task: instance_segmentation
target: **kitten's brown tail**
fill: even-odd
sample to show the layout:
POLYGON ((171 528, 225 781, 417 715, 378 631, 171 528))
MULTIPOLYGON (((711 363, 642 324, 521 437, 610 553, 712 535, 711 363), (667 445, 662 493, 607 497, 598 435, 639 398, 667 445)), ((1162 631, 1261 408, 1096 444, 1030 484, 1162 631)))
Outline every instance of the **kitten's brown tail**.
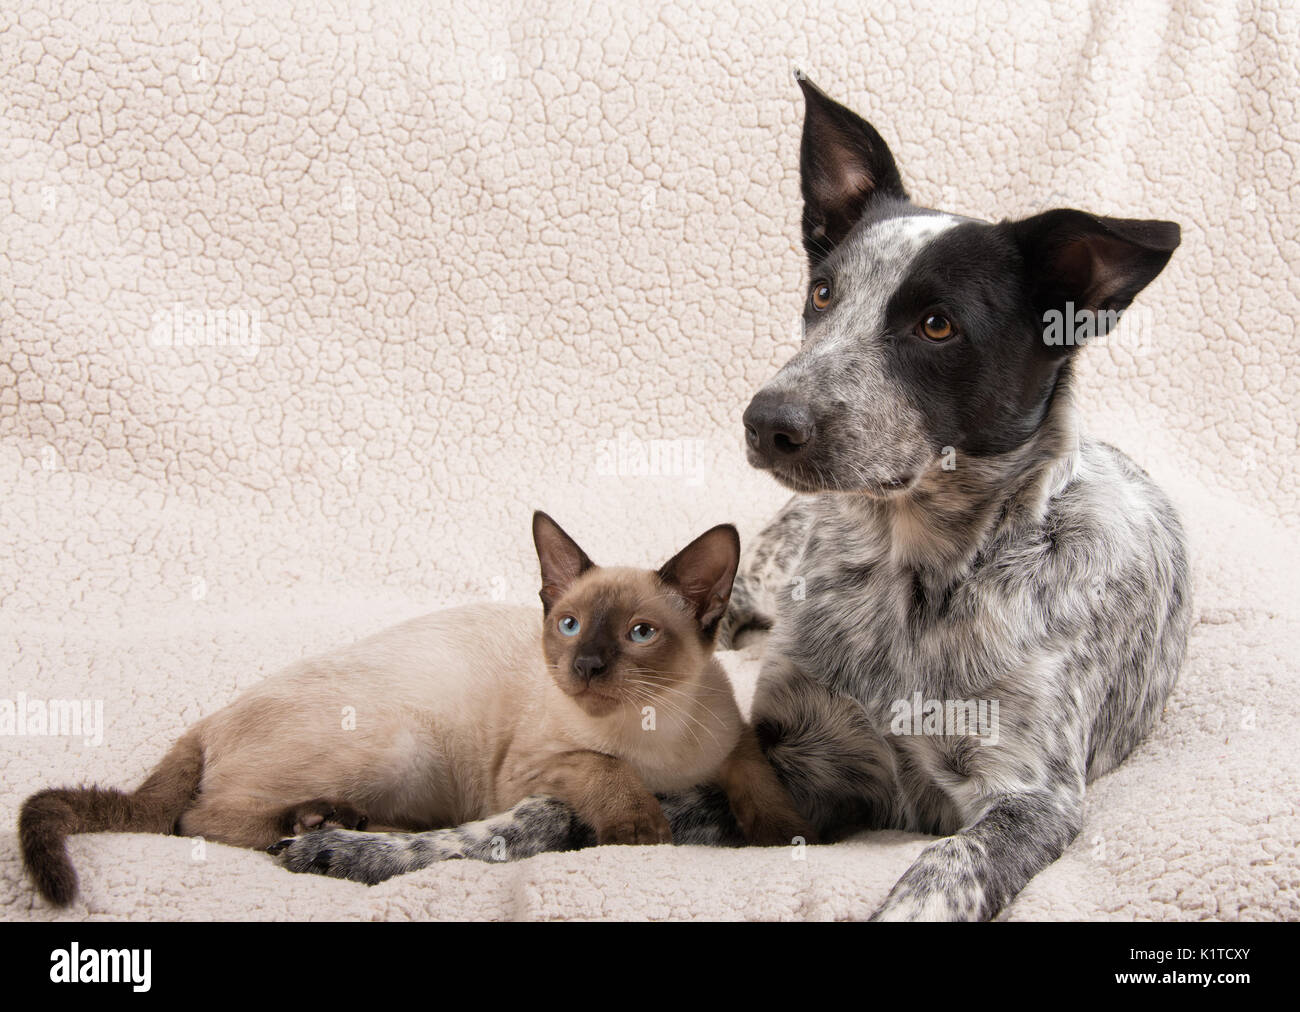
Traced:
POLYGON ((192 731, 181 738, 134 793, 97 787, 43 790, 27 799, 21 810, 18 823, 20 843, 26 867, 39 892, 52 903, 61 907, 73 901, 77 891, 77 877, 66 850, 66 836, 77 833, 137 831, 171 834, 179 817, 189 806, 198 789, 202 777, 203 755, 198 735, 192 731))

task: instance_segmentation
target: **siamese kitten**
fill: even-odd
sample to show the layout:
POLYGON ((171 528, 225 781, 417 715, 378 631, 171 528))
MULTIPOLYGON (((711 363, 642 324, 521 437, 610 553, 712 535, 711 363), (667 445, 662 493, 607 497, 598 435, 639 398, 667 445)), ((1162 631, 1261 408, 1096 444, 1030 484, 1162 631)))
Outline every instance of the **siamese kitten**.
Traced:
POLYGON ((532 522, 541 571, 543 619, 527 606, 479 605, 447 610, 409 621, 335 652, 294 664, 188 730, 134 794, 99 787, 44 790, 25 801, 18 827, 26 865, 41 894, 58 905, 72 901, 78 883, 65 846, 68 834, 111 831, 175 833, 263 850, 290 834, 324 828, 419 831, 454 826, 504 811, 530 795, 548 795, 566 802, 602 843, 669 843, 672 833, 654 794, 717 781, 726 791, 741 829, 753 844, 786 844, 809 832, 740 716, 728 679, 712 655, 715 632, 728 603, 739 556, 739 537, 731 525, 715 526, 656 571, 597 567, 554 521, 539 511, 532 522))

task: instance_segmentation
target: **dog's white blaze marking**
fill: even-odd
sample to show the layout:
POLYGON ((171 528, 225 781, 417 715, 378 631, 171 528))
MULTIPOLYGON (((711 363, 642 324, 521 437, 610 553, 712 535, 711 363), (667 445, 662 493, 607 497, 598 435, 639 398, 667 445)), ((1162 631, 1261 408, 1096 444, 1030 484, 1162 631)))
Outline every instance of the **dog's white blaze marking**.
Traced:
POLYGON ((925 214, 889 218, 873 224, 860 235, 847 239, 844 248, 847 255, 837 273, 843 276, 836 298, 845 302, 845 312, 836 314, 832 311, 828 326, 818 326, 817 354, 837 354, 845 346, 857 344, 862 333, 870 333, 879 329, 889 299, 908 273, 915 258, 934 238, 959 224, 961 219, 945 214, 925 214), (845 281, 852 287, 844 288, 845 281))
POLYGON ((918 247, 923 241, 931 238, 956 226, 961 220, 954 216, 943 214, 927 214, 923 215, 911 215, 887 219, 876 224, 867 233, 873 235, 880 233, 882 237, 895 237, 909 239, 918 247))

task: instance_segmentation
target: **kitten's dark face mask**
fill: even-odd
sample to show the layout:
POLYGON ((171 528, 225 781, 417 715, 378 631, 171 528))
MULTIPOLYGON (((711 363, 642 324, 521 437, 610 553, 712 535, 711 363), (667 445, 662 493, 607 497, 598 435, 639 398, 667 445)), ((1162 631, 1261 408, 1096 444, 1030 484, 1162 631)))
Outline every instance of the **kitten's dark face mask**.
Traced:
POLYGON ((540 594, 544 610, 543 650, 550 674, 560 688, 591 716, 604 716, 621 707, 672 707, 684 684, 700 676, 711 655, 717 625, 726 609, 739 557, 739 539, 733 527, 723 525, 704 534, 657 571, 599 567, 545 514, 534 515, 534 532, 543 582, 540 594))

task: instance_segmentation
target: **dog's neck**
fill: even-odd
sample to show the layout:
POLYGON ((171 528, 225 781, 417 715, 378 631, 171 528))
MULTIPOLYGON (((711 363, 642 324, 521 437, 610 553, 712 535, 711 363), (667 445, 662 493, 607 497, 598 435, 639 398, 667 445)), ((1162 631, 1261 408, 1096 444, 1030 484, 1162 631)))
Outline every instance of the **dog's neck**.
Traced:
POLYGON ((825 496, 864 535, 874 562, 888 560, 904 571, 910 570, 930 591, 945 591, 969 572, 989 544, 1005 530, 1039 524, 1051 500, 1072 481, 1078 464, 1080 440, 1067 382, 1060 384, 1042 423, 1032 437, 1015 450, 992 457, 960 457, 937 461, 906 494, 884 499, 855 495, 825 496))

